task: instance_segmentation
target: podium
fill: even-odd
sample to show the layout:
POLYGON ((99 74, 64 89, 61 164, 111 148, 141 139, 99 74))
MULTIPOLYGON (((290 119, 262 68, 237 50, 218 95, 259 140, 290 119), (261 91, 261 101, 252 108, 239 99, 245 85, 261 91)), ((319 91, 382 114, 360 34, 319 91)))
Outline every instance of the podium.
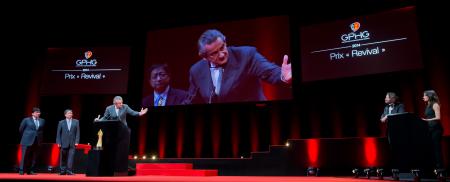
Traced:
POLYGON ((387 121, 387 129, 388 139, 391 150, 391 154, 392 168, 403 170, 416 169, 420 169, 432 167, 433 156, 432 152, 431 141, 429 134, 428 124, 416 115, 412 113, 402 113, 398 114, 393 114, 388 116, 387 121))
POLYGON ((117 120, 103 120, 94 122, 93 129, 93 133, 95 137, 91 137, 91 142, 93 145, 93 150, 90 150, 88 154, 88 166, 86 172, 86 176, 124 176, 128 175, 128 158, 130 138, 130 129, 121 122, 117 120), (102 142, 102 148, 95 148, 100 136, 97 135, 101 129, 102 134, 101 138, 102 142))

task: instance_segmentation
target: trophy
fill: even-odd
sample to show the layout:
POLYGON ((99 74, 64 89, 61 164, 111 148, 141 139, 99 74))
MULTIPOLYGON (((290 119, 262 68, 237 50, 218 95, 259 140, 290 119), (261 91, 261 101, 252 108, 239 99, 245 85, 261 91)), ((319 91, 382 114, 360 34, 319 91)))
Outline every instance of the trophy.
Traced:
POLYGON ((97 134, 98 135, 98 139, 95 150, 102 150, 102 139, 103 133, 101 129, 100 129, 97 134))

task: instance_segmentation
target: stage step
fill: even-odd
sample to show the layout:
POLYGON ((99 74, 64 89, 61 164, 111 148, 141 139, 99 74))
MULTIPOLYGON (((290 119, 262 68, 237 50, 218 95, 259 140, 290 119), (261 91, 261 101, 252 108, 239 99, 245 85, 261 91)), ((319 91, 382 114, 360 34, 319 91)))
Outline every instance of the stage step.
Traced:
POLYGON ((193 169, 193 165, 190 163, 137 163, 136 165, 136 169, 138 170, 143 169, 193 169))
POLYGON ((268 151, 265 151, 261 152, 251 152, 251 157, 252 159, 267 158, 270 154, 270 152, 268 151))
POLYGON ((189 163, 137 163, 136 166, 136 176, 153 175, 175 176, 217 176, 218 174, 218 170, 207 170, 193 169, 193 164, 189 163))
POLYGON ((201 170, 183 169, 139 169, 141 170, 136 170, 136 176, 153 175, 173 176, 217 176, 218 174, 218 170, 201 170))

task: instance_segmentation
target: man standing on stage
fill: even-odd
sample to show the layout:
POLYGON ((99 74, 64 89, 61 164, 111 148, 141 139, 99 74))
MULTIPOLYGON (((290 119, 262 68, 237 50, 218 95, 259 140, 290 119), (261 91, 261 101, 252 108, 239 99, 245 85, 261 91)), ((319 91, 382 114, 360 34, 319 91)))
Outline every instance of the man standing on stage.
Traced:
POLYGON ((141 116, 147 113, 148 109, 149 108, 141 108, 140 112, 135 111, 128 106, 127 104, 123 104, 123 98, 119 96, 115 96, 113 100, 113 105, 108 106, 105 110, 104 116, 100 119, 100 114, 96 119, 95 117, 95 121, 110 120, 118 120, 124 124, 125 126, 129 126, 127 124, 126 117, 128 114, 134 116, 141 116))
POLYGON ((22 137, 20 142, 22 155, 21 156, 19 174, 23 175, 25 170, 28 175, 35 175, 34 169, 36 161, 36 156, 43 139, 43 132, 45 121, 44 119, 40 118, 40 113, 41 115, 40 109, 36 107, 32 109, 32 116, 24 118, 20 124, 19 131, 22 137))
POLYGON ((76 148, 75 147, 79 144, 80 134, 79 122, 77 119, 73 119, 73 113, 71 109, 67 109, 64 111, 65 119, 60 121, 57 128, 57 135, 56 142, 60 150, 60 175, 75 175, 72 171, 73 162, 76 148))
POLYGON ((116 158, 115 165, 116 163, 114 175, 118 176, 127 175, 128 173, 128 156, 129 152, 130 134, 131 130, 128 127, 126 119, 127 115, 137 116, 141 116, 147 113, 148 109, 149 108, 141 109, 139 112, 132 109, 126 104, 123 103, 122 97, 116 96, 113 100, 113 105, 108 106, 105 110, 104 116, 100 119, 100 115, 93 121, 101 122, 107 120, 116 120, 122 123, 122 127, 127 131, 121 132, 119 140, 117 144, 119 146, 116 150, 116 158))

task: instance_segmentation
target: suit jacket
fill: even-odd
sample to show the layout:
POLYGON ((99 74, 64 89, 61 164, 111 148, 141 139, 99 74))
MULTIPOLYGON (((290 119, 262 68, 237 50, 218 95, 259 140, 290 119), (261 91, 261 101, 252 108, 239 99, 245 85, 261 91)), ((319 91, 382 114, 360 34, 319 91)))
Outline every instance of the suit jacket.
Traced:
MULTIPOLYGON (((214 88, 210 71, 210 63, 204 59, 199 61, 190 68, 190 78, 189 99, 194 100, 199 98, 200 102, 208 103, 214 95, 214 102, 230 102, 253 101, 262 101, 266 100, 262 89, 261 80, 273 84, 281 84, 285 83, 281 79, 281 67, 270 62, 258 52, 255 47, 244 46, 240 47, 228 47, 229 56, 228 61, 224 67, 219 95, 215 96, 214 88)), ((190 103, 192 101, 187 100, 186 103, 190 103)))
MULTIPOLYGON (((187 92, 183 90, 177 89, 170 87, 168 92, 167 99, 165 104, 166 106, 173 105, 181 105, 187 97, 188 96, 187 92)), ((142 101, 142 107, 143 107, 150 108, 148 107, 154 106, 154 94, 152 93, 144 98, 142 101)))
POLYGON ((27 146, 31 146, 34 142, 36 137, 37 139, 37 143, 39 146, 42 142, 43 138, 43 131, 45 123, 45 120, 41 118, 38 119, 39 123, 39 128, 36 128, 36 126, 32 117, 28 117, 23 119, 21 123, 19 128, 19 132, 22 136, 20 144, 27 146))
POLYGON ((75 143, 79 144, 80 134, 79 121, 76 119, 72 119, 70 130, 70 132, 68 128, 66 119, 59 121, 58 127, 57 128, 57 132, 56 143, 61 145, 62 148, 73 148, 75 147, 75 143))
MULTIPOLYGON (((405 112, 405 108, 403 104, 399 103, 395 103, 393 108, 391 112, 391 114, 403 113, 405 112)), ((385 116, 389 115, 389 107, 391 106, 387 105, 386 105, 384 109, 383 114, 382 113, 381 118, 383 118, 385 116)))
POLYGON ((135 111, 128 106, 127 104, 123 104, 123 106, 119 109, 118 116, 116 113, 115 109, 115 105, 111 105, 106 108, 104 115, 100 120, 118 120, 122 122, 126 127, 127 125, 126 118, 127 114, 129 114, 133 116, 139 116, 139 112, 135 111))

